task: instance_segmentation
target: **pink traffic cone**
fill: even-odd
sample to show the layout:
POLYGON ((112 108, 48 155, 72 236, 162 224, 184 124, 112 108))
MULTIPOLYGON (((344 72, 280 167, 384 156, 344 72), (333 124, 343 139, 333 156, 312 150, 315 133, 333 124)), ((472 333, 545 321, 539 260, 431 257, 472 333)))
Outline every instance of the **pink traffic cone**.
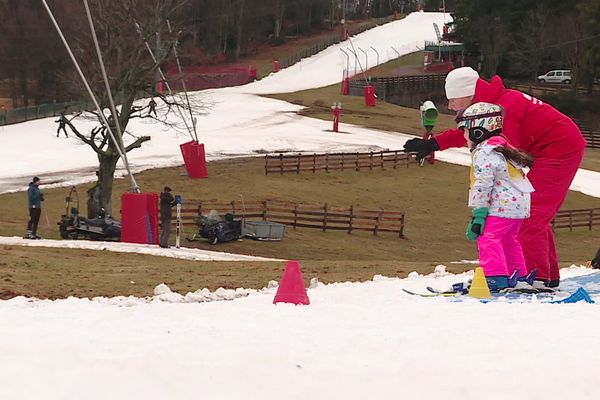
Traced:
POLYGON ((301 304, 306 305, 310 304, 304 284, 300 267, 299 262, 295 260, 288 261, 273 302, 275 304, 280 302, 285 303, 291 303, 296 305, 301 304))

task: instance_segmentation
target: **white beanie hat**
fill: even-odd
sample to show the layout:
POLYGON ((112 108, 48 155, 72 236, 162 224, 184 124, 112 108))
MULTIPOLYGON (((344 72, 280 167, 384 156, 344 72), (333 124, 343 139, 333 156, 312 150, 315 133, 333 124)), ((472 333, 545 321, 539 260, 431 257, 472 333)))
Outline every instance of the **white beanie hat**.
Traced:
POLYGON ((470 67, 460 67, 449 72, 447 76, 446 75, 445 86, 446 96, 448 100, 458 98, 474 96, 475 92, 476 83, 479 76, 477 72, 470 67))

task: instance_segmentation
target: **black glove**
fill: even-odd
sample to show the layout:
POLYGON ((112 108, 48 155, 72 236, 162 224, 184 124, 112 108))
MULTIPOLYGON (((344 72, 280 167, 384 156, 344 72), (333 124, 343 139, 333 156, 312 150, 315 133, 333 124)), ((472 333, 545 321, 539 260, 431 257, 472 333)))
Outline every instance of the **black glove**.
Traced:
POLYGON ((404 146, 403 151, 409 153, 416 153, 417 161, 422 159, 434 151, 439 150, 439 145, 435 139, 420 139, 416 138, 407 141, 404 146))
POLYGON ((44 201, 44 194, 42 193, 40 193, 40 201, 44 201))
POLYGON ((591 264, 592 268, 599 269, 600 269, 600 250, 599 248, 595 258, 591 261, 591 264))

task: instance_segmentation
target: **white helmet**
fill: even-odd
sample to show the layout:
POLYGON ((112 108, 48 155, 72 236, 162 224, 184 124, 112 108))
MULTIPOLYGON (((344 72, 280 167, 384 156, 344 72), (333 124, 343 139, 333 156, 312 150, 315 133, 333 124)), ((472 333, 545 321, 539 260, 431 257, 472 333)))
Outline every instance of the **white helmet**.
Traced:
POLYGON ((468 130, 470 140, 476 144, 478 144, 492 137, 501 134, 504 115, 504 110, 501 106, 489 103, 480 102, 475 103, 468 107, 457 116, 458 128, 468 130))

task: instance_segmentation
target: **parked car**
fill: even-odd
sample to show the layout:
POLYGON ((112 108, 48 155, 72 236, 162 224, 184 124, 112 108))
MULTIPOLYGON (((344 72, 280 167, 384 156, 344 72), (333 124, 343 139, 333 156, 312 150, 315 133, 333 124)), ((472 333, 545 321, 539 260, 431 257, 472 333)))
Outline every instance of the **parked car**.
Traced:
POLYGON ((572 80, 571 75, 571 70, 552 70, 543 75, 537 76, 539 83, 559 83, 570 84, 572 80))

